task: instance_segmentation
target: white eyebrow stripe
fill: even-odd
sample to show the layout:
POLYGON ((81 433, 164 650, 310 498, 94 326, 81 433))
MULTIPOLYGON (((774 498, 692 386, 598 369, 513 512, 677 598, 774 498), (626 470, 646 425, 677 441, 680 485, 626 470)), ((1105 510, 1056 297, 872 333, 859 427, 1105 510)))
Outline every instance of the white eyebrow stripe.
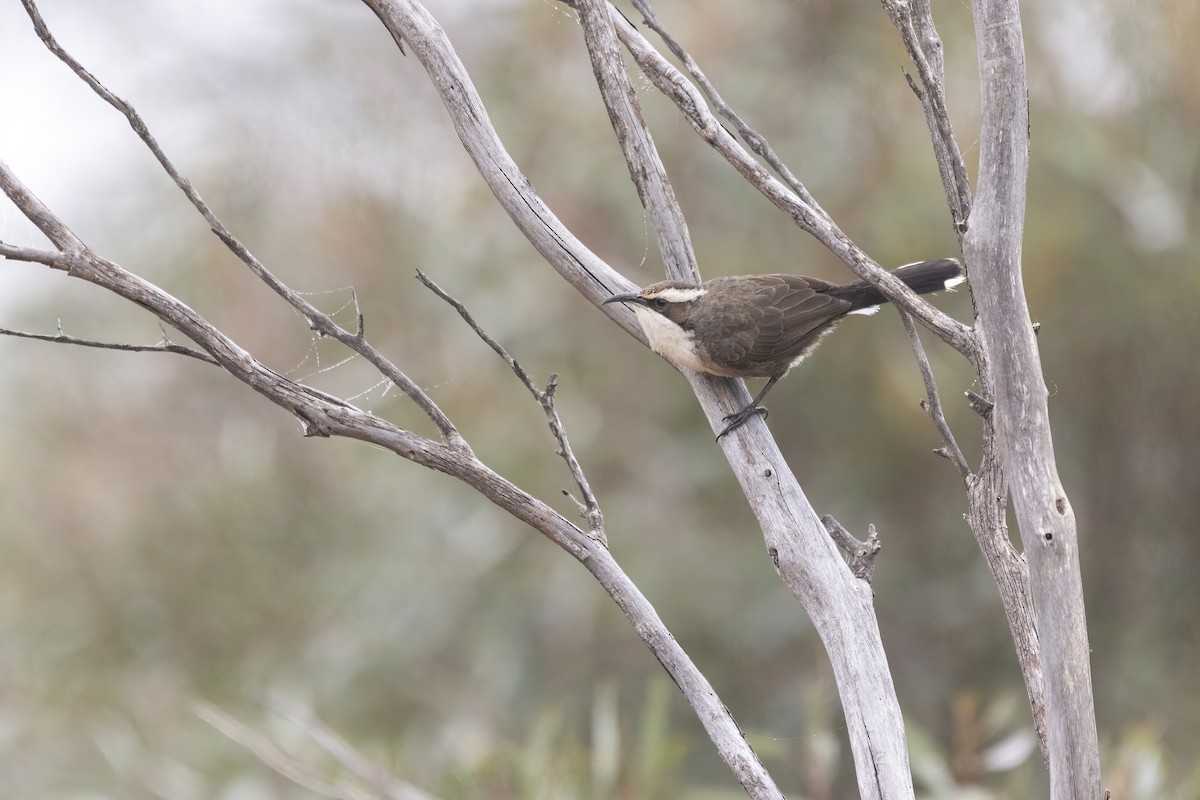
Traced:
POLYGON ((648 295, 647 299, 661 299, 670 302, 688 302, 696 300, 706 294, 707 290, 700 287, 683 288, 673 287, 667 287, 648 295))

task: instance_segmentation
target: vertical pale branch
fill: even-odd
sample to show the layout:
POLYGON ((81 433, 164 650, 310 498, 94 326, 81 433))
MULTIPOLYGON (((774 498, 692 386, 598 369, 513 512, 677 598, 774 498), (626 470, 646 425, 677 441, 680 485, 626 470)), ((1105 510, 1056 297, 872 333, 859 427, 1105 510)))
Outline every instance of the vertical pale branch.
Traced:
POLYGON ((1053 800, 1100 798, 1098 743, 1093 706, 1089 654, 1075 518, 1057 473, 1047 407, 1047 392, 1021 279, 1021 246, 1028 165, 1028 106, 1022 30, 1018 0, 974 0, 982 108, 978 188, 963 247, 975 298, 982 342, 992 367, 994 415, 1000 453, 1010 488, 1030 575, 1045 685, 1051 791, 1053 800))

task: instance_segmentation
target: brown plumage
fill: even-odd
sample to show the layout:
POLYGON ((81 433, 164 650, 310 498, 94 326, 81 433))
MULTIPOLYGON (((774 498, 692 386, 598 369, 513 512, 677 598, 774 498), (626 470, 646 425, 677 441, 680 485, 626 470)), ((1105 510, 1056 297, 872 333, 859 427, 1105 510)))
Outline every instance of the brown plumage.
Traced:
MULTIPOLYGON (((805 357, 848 313, 872 313, 887 298, 865 281, 839 285, 814 278, 788 274, 719 277, 698 285, 675 281, 656 282, 635 294, 616 295, 605 302, 625 302, 633 307, 652 348, 676 364, 712 374, 729 377, 765 377, 770 379, 750 405, 725 419, 733 421, 719 434, 718 439, 756 414, 766 415, 766 409, 757 405, 774 384, 805 357)), ((956 260, 944 259, 907 265, 892 272, 918 294, 946 289, 962 280, 963 270, 956 260)))

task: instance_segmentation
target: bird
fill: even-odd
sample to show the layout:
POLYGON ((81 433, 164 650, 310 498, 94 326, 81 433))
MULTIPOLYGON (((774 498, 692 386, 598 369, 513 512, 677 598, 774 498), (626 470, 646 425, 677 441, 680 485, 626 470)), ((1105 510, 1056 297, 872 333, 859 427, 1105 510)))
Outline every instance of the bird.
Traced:
MULTIPOLYGON (((849 314, 874 314, 887 299, 876 287, 863 280, 841 285, 793 274, 763 274, 719 277, 698 284, 672 280, 657 282, 633 293, 614 294, 602 304, 621 303, 633 309, 652 349, 678 366, 718 376, 769 379, 748 405, 723 419, 727 424, 717 436, 717 442, 756 415, 767 416, 767 409, 759 405, 765 396, 793 367, 797 366, 838 323, 849 314)), ((955 258, 909 263, 891 272, 918 295, 947 290, 965 281, 963 268, 955 258)))

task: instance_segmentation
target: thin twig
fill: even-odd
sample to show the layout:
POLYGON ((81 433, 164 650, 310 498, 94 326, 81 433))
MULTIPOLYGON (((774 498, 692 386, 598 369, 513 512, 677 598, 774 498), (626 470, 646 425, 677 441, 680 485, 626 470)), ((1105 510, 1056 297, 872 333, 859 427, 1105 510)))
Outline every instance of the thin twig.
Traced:
POLYGON ((945 418, 931 365, 913 319, 907 312, 900 309, 899 313, 920 369, 924 383, 927 397, 922 406, 930 418, 943 439, 944 447, 934 451, 951 461, 964 479, 970 475, 971 470, 945 418))
POLYGON ((460 316, 487 345, 502 358, 543 408, 552 432, 559 445, 558 453, 564 460, 583 498, 581 502, 565 492, 580 507, 581 513, 588 523, 590 535, 607 545, 602 511, 582 467, 575 456, 565 429, 555 405, 555 395, 559 376, 553 373, 545 390, 540 389, 530 376, 499 342, 489 335, 475 320, 463 303, 444 290, 424 273, 418 270, 417 277, 420 282, 455 309, 460 316))
POLYGON ((953 227, 960 242, 967 229, 972 200, 968 173, 947 111, 944 87, 944 63, 941 40, 937 32, 928 0, 883 0, 884 9, 899 32, 911 59, 917 68, 920 84, 909 74, 904 73, 908 84, 922 105, 930 133, 936 161, 952 216, 953 227))
POLYGON ((209 364, 218 365, 217 360, 205 352, 171 342, 164 337, 163 341, 155 345, 139 345, 89 340, 67 335, 60 330, 57 334, 41 334, 0 328, 0 335, 94 348, 130 352, 166 352, 191 357, 209 364))
POLYGON ((160 146, 135 108, 107 88, 57 42, 42 17, 34 0, 21 0, 39 37, 48 49, 92 88, 94 92, 126 117, 133 130, 151 151, 167 173, 209 225, 214 234, 265 284, 304 317, 314 331, 334 339, 361 355, 406 394, 434 422, 446 442, 460 448, 467 448, 466 443, 447 416, 422 389, 362 336, 361 316, 358 331, 352 332, 343 328, 275 276, 220 220, 194 187, 177 169, 160 146))

